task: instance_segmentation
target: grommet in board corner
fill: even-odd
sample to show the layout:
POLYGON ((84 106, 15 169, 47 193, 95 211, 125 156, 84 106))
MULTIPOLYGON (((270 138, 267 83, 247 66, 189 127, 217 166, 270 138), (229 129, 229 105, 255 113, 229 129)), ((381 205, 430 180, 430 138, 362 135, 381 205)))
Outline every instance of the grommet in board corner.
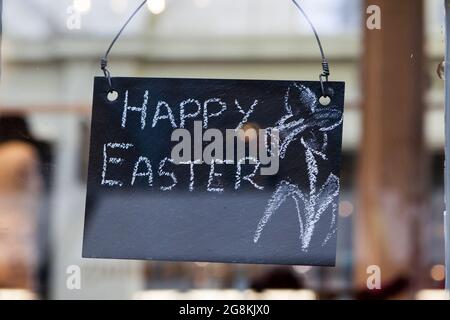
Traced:
POLYGON ((330 105, 331 101, 334 96, 335 92, 333 88, 330 87, 326 87, 323 94, 320 96, 319 101, 320 104, 325 107, 326 106, 330 105))
POLYGON ((106 92, 106 98, 108 102, 113 102, 117 101, 118 97, 118 92, 116 90, 112 89, 106 92))
POLYGON ((331 96, 329 95, 325 96, 321 96, 319 99, 319 103, 324 107, 330 105, 331 101, 331 96))

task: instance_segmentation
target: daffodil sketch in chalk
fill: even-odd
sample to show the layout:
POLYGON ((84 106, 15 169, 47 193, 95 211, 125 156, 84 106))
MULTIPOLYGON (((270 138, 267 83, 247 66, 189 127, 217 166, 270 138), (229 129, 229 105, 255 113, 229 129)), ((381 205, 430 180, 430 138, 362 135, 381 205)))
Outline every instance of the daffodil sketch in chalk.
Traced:
POLYGON ((339 190, 339 178, 331 173, 324 185, 317 191, 316 185, 317 169, 317 164, 312 151, 309 148, 306 152, 308 167, 310 190, 309 194, 305 194, 299 189, 298 185, 293 184, 284 180, 277 186, 276 190, 269 201, 263 216, 259 222, 254 235, 254 242, 257 243, 262 235, 264 228, 274 213, 283 205, 285 201, 292 198, 295 202, 299 224, 299 236, 301 249, 307 252, 317 223, 331 206, 331 221, 329 231, 322 243, 323 247, 335 232, 337 206, 333 202, 334 198, 338 196, 339 190))
POLYGON ((255 244, 259 241, 265 227, 275 213, 288 200, 292 198, 295 204, 299 223, 299 236, 301 251, 308 251, 317 224, 324 215, 331 214, 328 233, 322 241, 322 247, 326 244, 335 232, 337 206, 334 200, 339 194, 339 178, 331 172, 324 184, 318 188, 317 183, 317 178, 320 170, 318 160, 327 161, 328 132, 338 128, 343 122, 342 112, 332 105, 322 106, 314 93, 305 86, 293 83, 287 90, 284 100, 284 108, 287 114, 281 118, 272 129, 279 130, 280 141, 279 158, 284 159, 288 151, 288 147, 295 141, 300 141, 304 154, 307 167, 309 191, 305 193, 300 190, 299 186, 286 180, 280 182, 268 203, 264 213, 257 226, 253 240, 255 244), (301 110, 293 108, 296 104, 306 109, 306 116, 299 117, 301 110))
POLYGON ((287 89, 284 99, 284 109, 286 113, 276 124, 272 129, 278 129, 280 136, 280 143, 279 154, 280 158, 284 159, 289 146, 295 141, 302 137, 315 153, 324 158, 328 139, 327 132, 331 131, 341 125, 343 120, 341 111, 340 111, 332 105, 326 106, 322 106, 314 93, 308 87, 294 83, 287 89), (299 119, 300 110, 292 106, 299 105, 306 107, 306 117, 299 119))

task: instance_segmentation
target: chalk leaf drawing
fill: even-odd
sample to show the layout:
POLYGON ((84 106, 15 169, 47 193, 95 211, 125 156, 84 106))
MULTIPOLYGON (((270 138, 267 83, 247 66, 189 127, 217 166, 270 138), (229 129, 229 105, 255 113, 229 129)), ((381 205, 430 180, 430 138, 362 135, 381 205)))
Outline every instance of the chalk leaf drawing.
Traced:
POLYGON ((340 186, 338 177, 331 172, 323 186, 317 187, 317 177, 320 170, 317 159, 327 160, 326 152, 328 144, 328 137, 327 133, 339 127, 343 122, 342 112, 332 105, 322 106, 314 93, 305 86, 293 83, 287 90, 284 100, 284 108, 286 113, 276 124, 272 129, 279 129, 280 139, 279 158, 284 159, 290 145, 299 139, 304 150, 304 155, 307 167, 309 190, 305 193, 300 190, 299 186, 288 181, 283 180, 278 184, 267 205, 264 213, 257 226, 253 239, 254 243, 258 242, 266 225, 279 208, 289 199, 293 199, 295 204, 299 223, 299 237, 301 251, 308 252, 316 225, 327 212, 331 214, 329 230, 322 243, 323 247, 335 233, 337 206, 334 200, 338 195, 340 186), (306 110, 306 116, 300 117, 300 108, 293 108, 299 105, 306 110))

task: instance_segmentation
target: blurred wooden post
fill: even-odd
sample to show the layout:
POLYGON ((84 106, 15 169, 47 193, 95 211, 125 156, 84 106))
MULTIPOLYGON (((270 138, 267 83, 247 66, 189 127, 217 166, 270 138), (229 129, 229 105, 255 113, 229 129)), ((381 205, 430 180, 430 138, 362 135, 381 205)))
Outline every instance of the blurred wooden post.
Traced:
POLYGON ((419 246, 420 234, 418 233, 417 220, 424 210, 425 198, 425 164, 426 158, 423 129, 424 105, 423 101, 424 59, 423 49, 424 13, 422 0, 366 0, 364 10, 370 5, 378 5, 381 9, 381 30, 370 30, 364 26, 363 93, 362 107, 363 115, 363 135, 358 177, 359 209, 356 217, 354 242, 355 254, 355 282, 357 289, 367 289, 367 266, 376 265, 381 268, 381 290, 402 277, 409 277, 416 271, 415 280, 418 276, 419 246))
POLYGON ((445 135, 446 139, 445 148, 445 195, 446 211, 444 214, 445 242, 445 253, 446 279, 445 286, 448 292, 450 289, 450 0, 445 0, 445 47, 446 45, 445 54, 445 127, 445 135))

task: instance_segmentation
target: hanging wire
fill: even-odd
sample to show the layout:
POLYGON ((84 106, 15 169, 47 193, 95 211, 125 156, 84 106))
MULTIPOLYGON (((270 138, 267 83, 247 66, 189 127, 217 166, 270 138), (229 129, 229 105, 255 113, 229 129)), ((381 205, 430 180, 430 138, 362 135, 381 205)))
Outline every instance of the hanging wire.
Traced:
POLYGON ((144 0, 135 10, 125 23, 121 28, 112 41, 107 50, 104 56, 101 60, 101 70, 103 71, 104 75, 108 82, 110 91, 114 91, 112 84, 111 76, 109 70, 107 69, 108 63, 108 56, 114 45, 117 41, 123 32, 124 30, 131 21, 140 10, 147 2, 147 0, 144 0))
MULTIPOLYGON (((291 0, 293 3, 299 10, 305 18, 312 30, 316 39, 320 52, 322 60, 322 72, 319 76, 321 87, 323 97, 327 97, 330 95, 326 92, 324 82, 328 82, 328 79, 330 75, 330 70, 328 61, 326 58, 322 44, 319 36, 317 31, 312 22, 304 10, 296 0, 291 0)), ((108 64, 108 57, 113 47, 127 26, 135 16, 147 2, 147 0, 144 0, 135 10, 127 20, 113 39, 100 63, 101 70, 103 71, 104 75, 108 82, 110 92, 114 90, 112 84, 111 76, 110 72, 107 68, 108 64)))
POLYGON ((316 39, 320 52, 322 60, 322 72, 319 76, 320 81, 321 85, 322 95, 323 97, 327 97, 329 96, 325 89, 324 84, 324 79, 326 83, 327 82, 330 75, 330 70, 328 61, 325 55, 323 47, 320 38, 316 29, 314 25, 304 10, 297 1, 298 0, 291 0, 294 4, 299 10, 305 18, 312 30, 316 39))

